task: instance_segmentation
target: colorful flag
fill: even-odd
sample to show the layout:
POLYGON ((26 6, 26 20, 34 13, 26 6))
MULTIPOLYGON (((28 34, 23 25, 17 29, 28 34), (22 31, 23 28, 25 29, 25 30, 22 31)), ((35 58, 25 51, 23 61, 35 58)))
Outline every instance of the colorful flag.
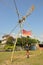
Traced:
POLYGON ((23 35, 26 36, 31 36, 32 34, 32 32, 31 31, 27 31, 23 29, 22 32, 23 35))

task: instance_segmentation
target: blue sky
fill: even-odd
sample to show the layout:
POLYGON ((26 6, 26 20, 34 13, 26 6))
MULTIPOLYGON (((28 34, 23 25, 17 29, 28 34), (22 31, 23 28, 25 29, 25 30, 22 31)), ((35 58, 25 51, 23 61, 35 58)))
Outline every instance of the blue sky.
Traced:
MULTIPOLYGON (((37 36, 42 36, 43 34, 43 0, 16 0, 17 7, 19 11, 19 12, 22 16, 26 15, 26 14, 29 9, 29 7, 30 9, 33 4, 35 8, 34 10, 31 14, 30 17, 29 15, 25 22, 23 28, 24 29, 28 30, 32 30, 33 33, 37 36)), ((15 27, 18 22, 18 19, 17 14, 15 9, 14 0, 0 0, 0 36, 6 34, 8 34, 12 29, 13 28, 15 27)), ((17 33, 19 29, 19 26, 18 26, 15 31, 11 32, 13 33, 17 33)))

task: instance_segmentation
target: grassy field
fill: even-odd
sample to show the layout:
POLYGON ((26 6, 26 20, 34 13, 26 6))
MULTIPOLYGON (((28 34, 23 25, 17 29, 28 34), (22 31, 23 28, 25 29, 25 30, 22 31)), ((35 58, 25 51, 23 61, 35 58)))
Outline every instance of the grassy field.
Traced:
POLYGON ((26 51, 18 51, 16 52, 15 50, 13 58, 13 62, 11 62, 11 52, 0 52, 0 65, 43 65, 43 51, 41 51, 41 54, 39 50, 35 50, 37 51, 30 51, 30 58, 26 58, 26 51))

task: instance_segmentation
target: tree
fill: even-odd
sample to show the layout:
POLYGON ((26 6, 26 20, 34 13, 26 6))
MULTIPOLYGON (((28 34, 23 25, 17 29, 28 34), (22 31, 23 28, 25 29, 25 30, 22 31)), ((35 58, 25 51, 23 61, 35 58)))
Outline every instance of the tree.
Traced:
POLYGON ((13 36, 8 35, 4 35, 2 38, 4 39, 5 38, 7 46, 8 45, 13 45, 15 40, 13 36))
POLYGON ((18 46, 22 46, 22 42, 20 37, 19 39, 18 37, 16 45, 18 46))
POLYGON ((11 36, 9 36, 6 42, 7 45, 12 45, 10 46, 14 45, 14 43, 15 39, 11 36))
POLYGON ((11 51, 13 49, 14 43, 15 40, 13 36, 8 35, 4 35, 3 38, 7 38, 5 39, 6 41, 4 48, 5 50, 9 51, 10 50, 11 51))
POLYGON ((0 39, 0 44, 2 42, 0 39))

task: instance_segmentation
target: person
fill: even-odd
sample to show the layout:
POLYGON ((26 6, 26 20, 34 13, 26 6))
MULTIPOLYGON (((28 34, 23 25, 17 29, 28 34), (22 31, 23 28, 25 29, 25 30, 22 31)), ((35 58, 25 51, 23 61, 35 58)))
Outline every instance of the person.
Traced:
POLYGON ((26 51, 26 57, 29 58, 29 45, 27 43, 25 47, 26 51))

